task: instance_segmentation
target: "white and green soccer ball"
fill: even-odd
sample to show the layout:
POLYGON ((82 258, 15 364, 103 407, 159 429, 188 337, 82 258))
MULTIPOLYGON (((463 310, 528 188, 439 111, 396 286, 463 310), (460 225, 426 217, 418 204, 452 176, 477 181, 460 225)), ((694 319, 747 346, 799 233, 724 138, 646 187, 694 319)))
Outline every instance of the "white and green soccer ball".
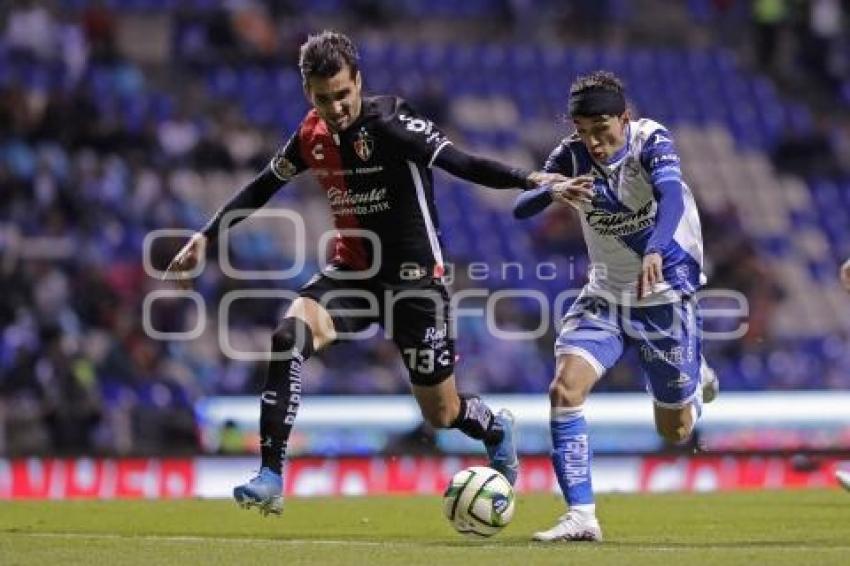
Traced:
POLYGON ((460 471, 454 475, 443 496, 443 507, 444 515, 458 532, 468 536, 479 537, 489 537, 496 534, 509 524, 513 516, 515 507, 515 496, 513 488, 504 476, 492 468, 480 466, 473 466, 460 471))

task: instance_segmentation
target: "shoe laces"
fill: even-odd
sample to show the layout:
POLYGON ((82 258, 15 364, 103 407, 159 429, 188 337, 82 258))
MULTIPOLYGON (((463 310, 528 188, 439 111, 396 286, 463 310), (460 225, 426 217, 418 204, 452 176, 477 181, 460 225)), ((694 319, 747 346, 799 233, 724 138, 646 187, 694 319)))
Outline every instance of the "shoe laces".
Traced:
POLYGON ((558 518, 558 522, 561 523, 566 522, 579 527, 583 526, 583 518, 578 513, 574 514, 568 511, 562 515, 558 518))
POLYGON ((254 473, 253 477, 249 480, 249 483, 253 483, 262 480, 264 473, 264 472, 263 468, 261 468, 256 470, 252 470, 253 474, 254 473))

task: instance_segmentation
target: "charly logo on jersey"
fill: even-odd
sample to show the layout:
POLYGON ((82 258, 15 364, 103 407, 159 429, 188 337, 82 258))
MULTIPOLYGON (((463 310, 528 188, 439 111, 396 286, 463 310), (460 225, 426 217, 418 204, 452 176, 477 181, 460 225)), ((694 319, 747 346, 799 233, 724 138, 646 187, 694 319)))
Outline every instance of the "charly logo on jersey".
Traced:
POLYGON ((363 161, 368 161, 372 155, 374 150, 374 141, 372 137, 365 129, 361 129, 353 143, 353 148, 357 156, 363 161))
POLYGON ((614 236, 622 236, 632 234, 651 227, 654 220, 654 216, 652 208, 654 202, 650 201, 636 211, 620 212, 613 212, 599 208, 595 208, 586 213, 586 218, 588 225, 601 235, 614 236))

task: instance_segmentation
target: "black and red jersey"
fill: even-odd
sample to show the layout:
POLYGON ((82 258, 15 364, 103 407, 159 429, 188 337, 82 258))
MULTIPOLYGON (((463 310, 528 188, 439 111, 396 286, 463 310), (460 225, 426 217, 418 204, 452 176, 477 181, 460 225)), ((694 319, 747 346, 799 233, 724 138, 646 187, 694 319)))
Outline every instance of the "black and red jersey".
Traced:
POLYGON ((309 169, 324 189, 332 211, 335 227, 340 231, 336 237, 333 263, 356 270, 366 269, 378 262, 379 274, 397 277, 400 269, 419 268, 423 274, 442 275, 444 261, 434 198, 431 166, 439 153, 451 143, 432 121, 419 115, 403 99, 393 96, 363 97, 361 114, 355 122, 343 132, 332 132, 314 109, 307 113, 298 129, 271 161, 270 169, 280 181, 288 181, 299 172, 309 169), (379 242, 382 253, 377 258, 371 241, 358 230, 370 231, 379 242))

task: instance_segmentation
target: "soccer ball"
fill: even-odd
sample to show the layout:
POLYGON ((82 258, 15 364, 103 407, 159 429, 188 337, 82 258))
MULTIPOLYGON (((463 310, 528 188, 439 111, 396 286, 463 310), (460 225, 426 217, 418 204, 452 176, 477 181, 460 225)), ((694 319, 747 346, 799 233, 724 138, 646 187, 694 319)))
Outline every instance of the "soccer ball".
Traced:
POLYGON ((508 525, 513 516, 515 507, 515 495, 511 485, 501 473, 489 467, 477 466, 464 469, 454 475, 443 496, 443 507, 444 515, 458 532, 468 536, 487 537, 495 535, 508 525))

